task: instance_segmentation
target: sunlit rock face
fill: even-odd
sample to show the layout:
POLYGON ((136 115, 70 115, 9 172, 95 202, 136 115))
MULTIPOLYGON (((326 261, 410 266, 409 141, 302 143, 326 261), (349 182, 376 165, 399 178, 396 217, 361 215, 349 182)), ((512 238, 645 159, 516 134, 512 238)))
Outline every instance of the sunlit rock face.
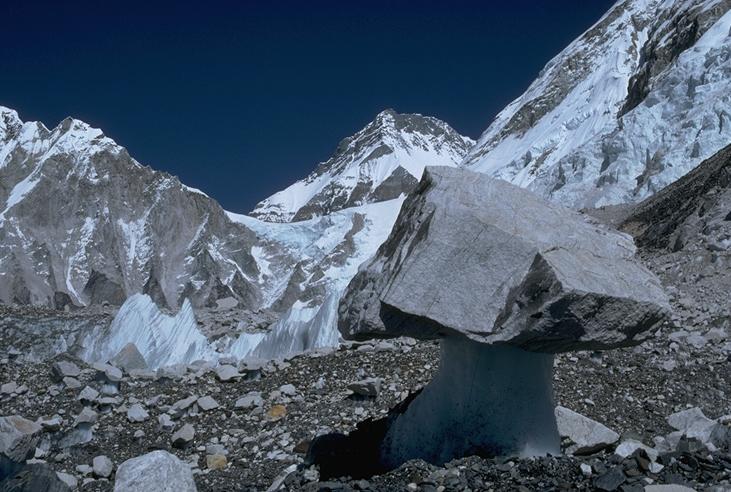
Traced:
POLYGON ((553 353, 572 350, 605 349, 636 344, 666 317, 667 300, 656 277, 636 260, 632 238, 612 230, 576 212, 549 203, 527 191, 485 175, 452 168, 428 167, 417 191, 406 200, 392 232, 371 262, 363 266, 351 283, 341 303, 339 327, 344 337, 358 339, 407 335, 424 339, 457 334, 485 344, 507 344, 533 351, 553 353))
POLYGON ((407 335, 424 339, 440 338, 442 347, 439 372, 423 391, 387 420, 378 451, 378 465, 388 470, 416 457, 438 464, 469 454, 535 456, 560 452, 551 385, 553 353, 575 350, 606 349, 635 345, 667 318, 668 303, 657 278, 637 261, 632 239, 571 210, 551 204, 525 190, 479 173, 444 167, 427 168, 417 190, 406 200, 389 238, 350 283, 339 307, 339 328, 344 338, 359 339, 407 335))

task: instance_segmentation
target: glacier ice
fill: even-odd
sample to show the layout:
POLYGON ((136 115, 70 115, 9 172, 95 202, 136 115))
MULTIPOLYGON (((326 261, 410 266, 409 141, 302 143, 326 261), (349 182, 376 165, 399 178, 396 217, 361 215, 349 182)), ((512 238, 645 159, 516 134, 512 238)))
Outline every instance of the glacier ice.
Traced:
POLYGON ((438 371, 432 380, 410 404, 403 414, 397 417, 386 434, 381 450, 383 463, 391 469, 410 459, 420 458, 431 463, 442 464, 454 458, 471 455, 491 456, 516 454, 522 456, 534 456, 560 453, 560 442, 554 414, 552 383, 553 355, 530 352, 508 346, 489 346, 460 337, 449 337, 441 340, 441 357, 438 371))
POLYGON ((98 330, 85 340, 82 358, 90 362, 105 362, 111 359, 129 343, 133 343, 142 355, 151 369, 180 364, 188 364, 196 359, 217 360, 218 354, 210 346, 207 339, 198 328, 192 307, 189 301, 184 301, 180 310, 173 316, 163 313, 148 295, 136 294, 126 300, 109 326, 98 330))
POLYGON ((232 355, 241 359, 247 358, 266 359, 283 357, 320 348, 333 347, 340 343, 340 337, 337 327, 337 310, 341 292, 332 292, 321 306, 315 307, 304 307, 294 306, 287 311, 280 320, 273 325, 268 333, 244 333, 232 344, 229 350, 232 355))

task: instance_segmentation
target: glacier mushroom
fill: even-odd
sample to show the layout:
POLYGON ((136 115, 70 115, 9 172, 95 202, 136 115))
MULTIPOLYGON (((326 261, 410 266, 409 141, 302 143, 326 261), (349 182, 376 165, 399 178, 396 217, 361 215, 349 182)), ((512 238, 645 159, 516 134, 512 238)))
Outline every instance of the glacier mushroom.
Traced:
POLYGON ((391 235, 350 283, 339 307, 339 329, 344 338, 358 340, 404 336, 441 340, 441 357, 438 371, 431 382, 389 420, 378 445, 378 467, 391 469, 410 459, 420 458, 437 465, 465 455, 510 455, 531 456, 561 453, 554 412, 552 377, 554 354, 566 351, 611 349, 639 344, 667 318, 668 302, 657 278, 635 258, 635 247, 630 237, 605 227, 584 215, 547 202, 528 191, 484 175, 454 168, 428 167, 418 187, 405 201, 391 235))

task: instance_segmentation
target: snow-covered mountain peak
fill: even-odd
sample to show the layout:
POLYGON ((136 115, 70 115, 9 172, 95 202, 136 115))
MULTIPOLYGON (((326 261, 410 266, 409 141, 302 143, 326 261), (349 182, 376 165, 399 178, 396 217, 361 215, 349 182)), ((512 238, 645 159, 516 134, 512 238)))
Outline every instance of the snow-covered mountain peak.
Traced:
POLYGON ((651 194, 679 177, 727 143, 731 137, 731 125, 725 121, 731 111, 731 71, 729 25, 730 0, 625 0, 617 3, 599 21, 548 63, 530 87, 498 115, 464 160, 463 165, 528 188, 563 204, 578 207, 637 201, 651 194))
POLYGON ((456 166, 475 142, 459 134, 446 123, 435 118, 416 114, 400 114, 390 108, 378 114, 375 119, 355 134, 342 140, 331 157, 317 166, 316 170, 304 179, 260 202, 251 214, 263 220, 278 222, 303 220, 353 206, 393 199, 410 190, 420 178, 425 165, 443 165, 456 166))

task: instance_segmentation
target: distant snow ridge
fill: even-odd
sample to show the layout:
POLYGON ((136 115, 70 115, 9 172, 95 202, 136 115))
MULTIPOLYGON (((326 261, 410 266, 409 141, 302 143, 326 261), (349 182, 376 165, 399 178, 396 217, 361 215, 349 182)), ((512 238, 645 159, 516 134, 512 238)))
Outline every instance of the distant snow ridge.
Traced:
POLYGON ((260 202, 250 215, 266 221, 278 222, 299 221, 354 206, 393 199, 411 190, 421 177, 424 167, 428 165, 457 166, 475 141, 459 134, 446 123, 435 118, 414 114, 399 114, 390 109, 379 113, 375 119, 359 132, 341 141, 332 157, 318 166, 316 170, 304 179, 260 202))
POLYGON ((731 141, 731 0, 626 0, 617 2, 597 23, 547 64, 527 91, 503 110, 478 140, 461 165, 525 187, 564 205, 578 207, 639 201, 682 176, 731 141))
POLYGON ((206 337, 199 331, 190 301, 185 300, 177 315, 171 316, 162 313, 149 296, 142 294, 136 294, 127 299, 115 317, 110 326, 91 336, 86 341, 87 347, 81 356, 86 360, 93 362, 105 362, 113 358, 126 344, 133 343, 145 359, 151 369, 180 364, 188 364, 196 360, 217 360, 217 354, 210 346, 206 337))

